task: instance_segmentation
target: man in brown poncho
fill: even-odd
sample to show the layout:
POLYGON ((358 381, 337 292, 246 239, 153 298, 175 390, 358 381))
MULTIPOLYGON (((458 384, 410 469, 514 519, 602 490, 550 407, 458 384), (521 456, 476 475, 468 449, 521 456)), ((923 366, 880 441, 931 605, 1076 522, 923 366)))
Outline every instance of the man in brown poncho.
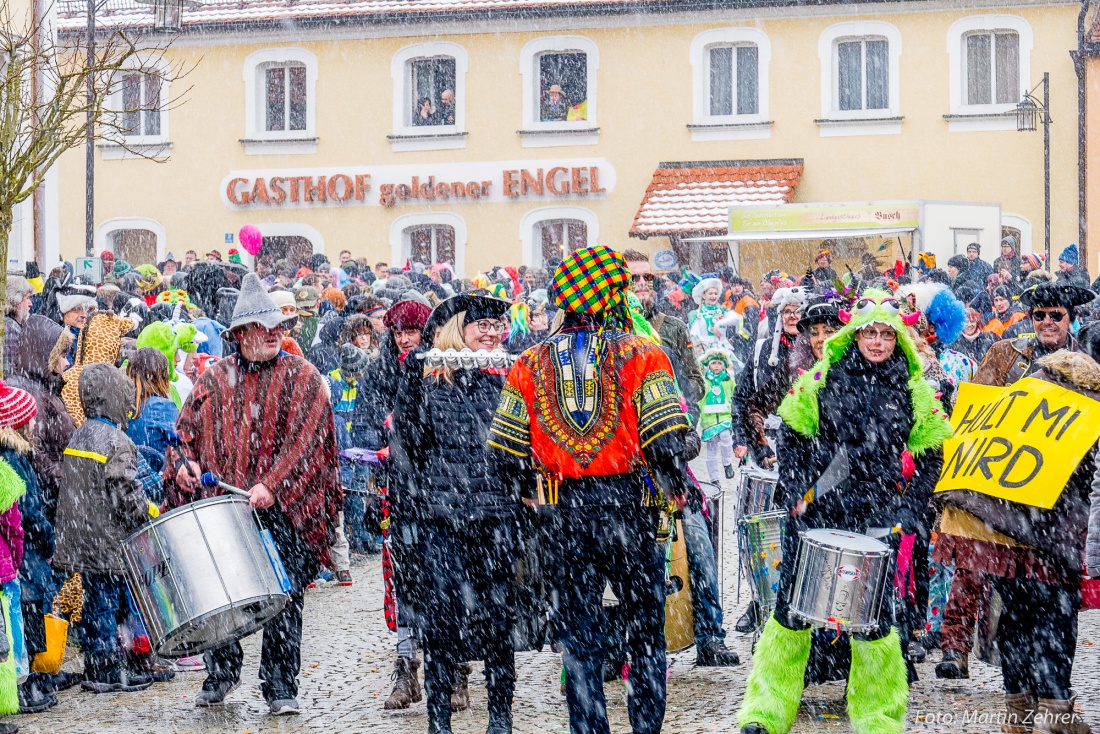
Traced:
MULTIPOLYGON (((264 526, 271 530, 292 585, 291 598, 282 612, 265 625, 260 667, 261 689, 274 715, 298 713, 297 693, 304 590, 322 565, 330 567, 329 546, 334 542, 338 510, 342 503, 333 415, 323 378, 309 362, 280 350, 285 318, 253 273, 244 278, 227 337, 237 343, 240 352, 213 365, 202 375, 183 407, 177 425, 181 443, 170 454, 165 478, 171 507, 221 493, 221 489, 201 487, 199 477, 204 470, 214 473, 221 481, 247 490, 264 526)), ((205 653, 208 675, 196 700, 199 707, 220 704, 239 683, 243 659, 239 641, 205 653)))

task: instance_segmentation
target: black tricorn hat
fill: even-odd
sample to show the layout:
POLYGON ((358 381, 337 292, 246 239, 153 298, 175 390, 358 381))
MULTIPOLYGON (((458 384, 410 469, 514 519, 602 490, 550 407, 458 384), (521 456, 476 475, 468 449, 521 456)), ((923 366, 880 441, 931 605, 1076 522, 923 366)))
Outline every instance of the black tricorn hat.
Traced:
POLYGON ((1066 283, 1054 283, 1044 282, 1027 289, 1021 294, 1020 299, 1030 310, 1039 307, 1061 307, 1071 310, 1076 307, 1091 302, 1096 296, 1090 289, 1066 283))

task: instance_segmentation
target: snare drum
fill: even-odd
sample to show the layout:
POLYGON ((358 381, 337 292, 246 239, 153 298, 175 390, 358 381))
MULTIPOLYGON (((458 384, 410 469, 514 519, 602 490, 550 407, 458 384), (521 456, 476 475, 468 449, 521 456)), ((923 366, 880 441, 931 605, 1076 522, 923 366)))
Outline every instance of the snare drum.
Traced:
POLYGON ((783 554, 783 538, 787 525, 787 513, 780 511, 750 516, 739 520, 739 531, 746 560, 745 567, 752 581, 755 600, 763 610, 770 611, 774 609, 780 581, 780 570, 783 554))
POLYGON ((779 472, 766 470, 753 466, 745 466, 741 472, 741 478, 737 499, 737 518, 739 519, 771 511, 779 472))
POLYGON ((855 632, 876 631, 889 575, 891 550, 878 540, 859 534, 836 530, 818 529, 801 533, 798 562, 790 599, 790 612, 811 625, 855 632))

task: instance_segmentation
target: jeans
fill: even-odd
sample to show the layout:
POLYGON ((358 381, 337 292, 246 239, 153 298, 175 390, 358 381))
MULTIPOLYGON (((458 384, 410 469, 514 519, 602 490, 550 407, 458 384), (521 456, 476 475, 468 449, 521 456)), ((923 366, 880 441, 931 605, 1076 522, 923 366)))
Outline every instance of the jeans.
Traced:
POLYGON ((625 626, 631 665, 628 692, 628 714, 634 734, 657 734, 661 730, 665 709, 666 644, 664 634, 664 557, 656 541, 656 512, 638 507, 602 508, 560 507, 562 555, 557 626, 558 637, 564 649, 563 660, 566 676, 566 694, 572 734, 609 734, 601 669, 606 650, 601 603, 605 584, 609 583, 620 602, 618 611, 625 626))
POLYGON ((686 547, 693 606, 695 645, 700 646, 712 640, 724 640, 723 615, 719 593, 716 556, 711 541, 706 521, 702 514, 685 507, 683 511, 682 525, 686 547))
MULTIPOLYGON (((292 594, 283 610, 264 625, 260 665, 261 691, 267 701, 296 697, 298 689, 297 676, 300 670, 300 654, 304 592, 299 590, 292 594)), ((219 648, 206 652, 204 658, 208 672, 204 688, 223 682, 239 682, 243 663, 243 651, 239 641, 233 641, 219 648)))
POLYGON ((118 633, 118 619, 127 609, 126 582, 120 577, 95 573, 81 573, 85 598, 80 626, 83 651, 87 655, 116 658, 119 654, 118 633))
POLYGON ((734 460, 732 435, 730 430, 725 430, 705 442, 706 450, 706 464, 710 481, 716 483, 720 481, 719 462, 719 452, 721 456, 721 463, 722 467, 732 465, 734 460))
POLYGON ((1033 691, 1039 698, 1065 700, 1070 698, 1070 682, 1076 646, 1081 592, 1079 582, 1068 584, 1049 584, 1031 580, 997 578, 993 582, 1002 599, 1002 611, 996 636, 1005 690, 1009 694, 1033 691))

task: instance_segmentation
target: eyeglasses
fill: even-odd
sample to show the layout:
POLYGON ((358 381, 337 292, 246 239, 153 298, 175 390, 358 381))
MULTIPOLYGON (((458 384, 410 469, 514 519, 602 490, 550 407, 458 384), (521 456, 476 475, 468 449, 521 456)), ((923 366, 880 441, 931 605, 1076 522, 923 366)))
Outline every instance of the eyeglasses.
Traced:
POLYGON ((1054 323, 1060 322, 1067 317, 1068 312, 1061 310, 1034 310, 1032 313, 1032 320, 1037 323, 1048 320, 1054 323))
POLYGON ((866 328, 859 331, 860 337, 869 341, 873 341, 880 340, 884 342, 892 342, 896 341, 897 335, 893 329, 886 329, 882 330, 870 328, 866 328))
POLYGON ((636 284, 643 280, 647 283, 652 283, 655 278, 654 274, 650 273, 646 273, 642 274, 631 274, 632 283, 636 284))
POLYGON ((507 327, 503 321, 497 320, 483 319, 475 322, 480 333, 485 334, 492 332, 495 333, 503 334, 507 327))
POLYGON ((799 311, 797 308, 793 310, 785 309, 781 312, 784 319, 797 320, 800 318, 799 311))

